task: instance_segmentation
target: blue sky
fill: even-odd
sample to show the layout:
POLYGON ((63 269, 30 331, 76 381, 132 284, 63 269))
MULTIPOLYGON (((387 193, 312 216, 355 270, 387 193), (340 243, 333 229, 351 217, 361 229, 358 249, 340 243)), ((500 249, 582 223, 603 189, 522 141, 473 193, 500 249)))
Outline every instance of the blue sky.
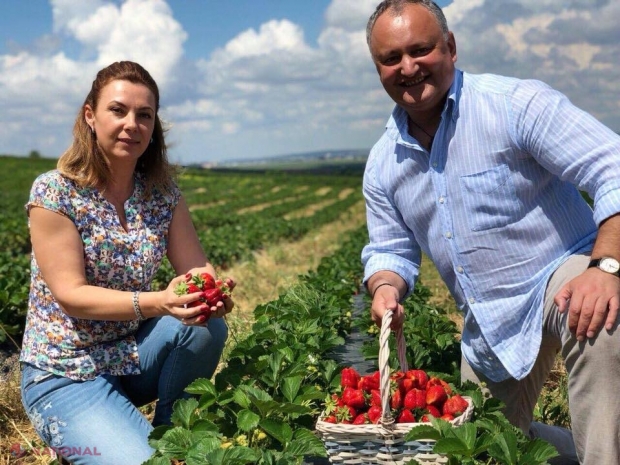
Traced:
MULTIPOLYGON (((365 22, 379 0, 27 0, 2 2, 0 14, 0 154, 26 155, 33 149, 49 157, 58 157, 70 142, 73 121, 97 70, 115 60, 129 59, 141 62, 157 79, 162 91, 162 115, 169 128, 170 158, 181 163, 197 163, 335 149, 369 149, 381 133, 393 105, 381 87, 367 50, 364 37, 365 22)), ((541 79, 566 94, 575 103, 620 133, 620 2, 614 0, 514 0, 445 0, 440 3, 456 36, 459 67, 474 73, 486 72, 541 79)))

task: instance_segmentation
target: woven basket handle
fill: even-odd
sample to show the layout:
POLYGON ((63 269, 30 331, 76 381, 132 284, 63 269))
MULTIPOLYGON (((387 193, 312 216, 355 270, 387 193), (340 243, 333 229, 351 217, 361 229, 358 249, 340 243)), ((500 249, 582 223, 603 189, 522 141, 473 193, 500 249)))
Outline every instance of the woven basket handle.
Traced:
MULTIPOLYGON (((390 403, 390 374, 389 359, 390 351, 388 342, 390 336, 393 311, 388 309, 383 316, 380 334, 379 345, 379 355, 380 389, 382 404, 382 411, 381 424, 385 425, 393 423, 394 419, 391 414, 390 403)), ((400 365, 400 369, 404 372, 408 370, 408 366, 406 358, 406 348, 402 325, 395 333, 397 348, 397 354, 400 365)))

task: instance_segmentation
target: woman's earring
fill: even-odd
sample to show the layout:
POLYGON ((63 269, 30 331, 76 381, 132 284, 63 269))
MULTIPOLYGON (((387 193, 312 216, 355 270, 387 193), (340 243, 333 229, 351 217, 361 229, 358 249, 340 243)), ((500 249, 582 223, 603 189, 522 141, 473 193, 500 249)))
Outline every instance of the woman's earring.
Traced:
POLYGON ((149 143, 152 144, 153 144, 154 140, 152 136, 149 143))

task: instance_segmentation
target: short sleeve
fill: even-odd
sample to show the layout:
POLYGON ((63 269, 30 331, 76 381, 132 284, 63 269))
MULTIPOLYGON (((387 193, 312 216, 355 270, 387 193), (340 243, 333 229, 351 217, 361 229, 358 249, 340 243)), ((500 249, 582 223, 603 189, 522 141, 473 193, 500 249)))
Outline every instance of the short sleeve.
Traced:
POLYGON ((71 200, 76 190, 72 182, 63 177, 57 170, 55 170, 39 175, 35 180, 32 185, 28 202, 25 206, 28 215, 32 207, 40 207, 61 214, 73 219, 71 200))

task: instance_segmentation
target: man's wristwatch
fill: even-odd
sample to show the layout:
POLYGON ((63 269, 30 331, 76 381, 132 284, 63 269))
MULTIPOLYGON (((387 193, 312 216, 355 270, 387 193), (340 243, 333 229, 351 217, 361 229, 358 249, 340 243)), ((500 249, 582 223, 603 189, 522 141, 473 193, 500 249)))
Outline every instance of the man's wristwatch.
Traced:
POLYGON ((588 268, 596 267, 605 272, 620 277, 620 262, 614 258, 610 257, 603 257, 598 259, 594 259, 590 261, 588 268))

